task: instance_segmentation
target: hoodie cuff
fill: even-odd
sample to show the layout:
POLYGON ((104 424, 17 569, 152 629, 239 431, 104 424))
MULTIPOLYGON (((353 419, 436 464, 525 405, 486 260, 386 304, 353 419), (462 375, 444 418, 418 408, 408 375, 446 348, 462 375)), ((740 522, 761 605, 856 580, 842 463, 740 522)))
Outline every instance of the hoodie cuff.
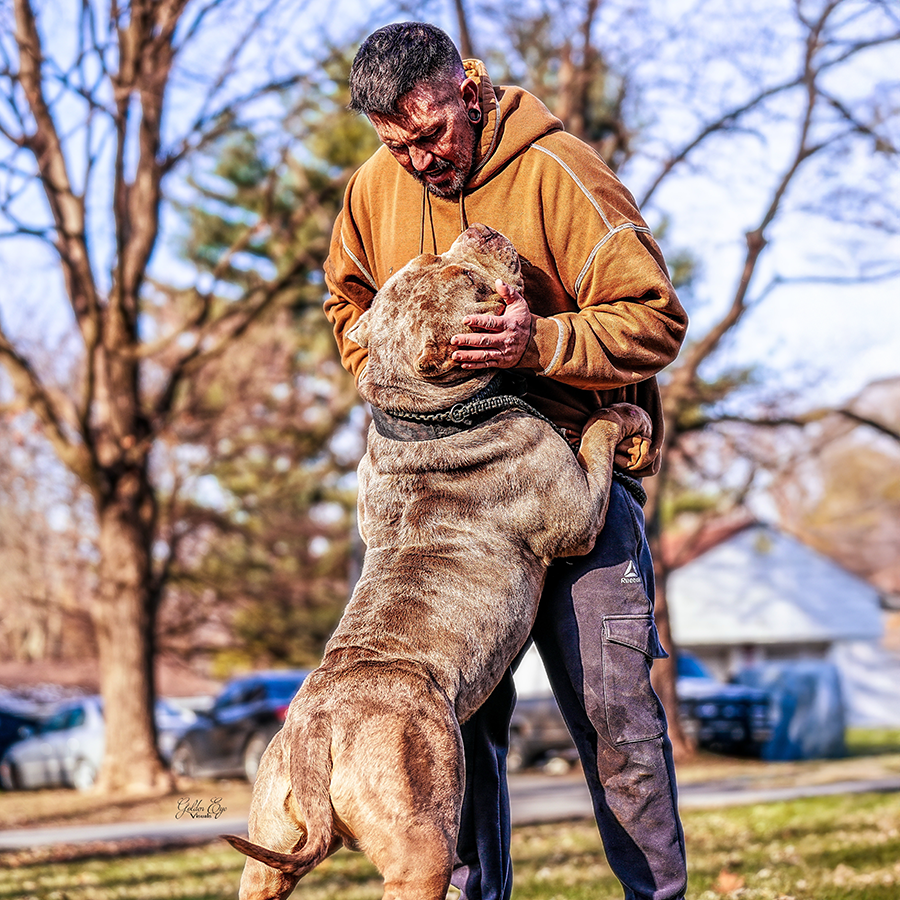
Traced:
POLYGON ((534 371, 539 375, 548 376, 557 366, 562 355, 565 342, 566 327, 559 319, 552 317, 543 317, 533 316, 532 334, 522 358, 517 367, 534 371))

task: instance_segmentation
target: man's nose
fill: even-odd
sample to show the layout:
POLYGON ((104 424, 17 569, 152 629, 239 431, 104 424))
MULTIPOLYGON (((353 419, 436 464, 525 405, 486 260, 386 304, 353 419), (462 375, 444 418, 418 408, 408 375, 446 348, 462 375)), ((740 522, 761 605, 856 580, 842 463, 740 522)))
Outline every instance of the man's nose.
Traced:
POLYGON ((434 157, 431 152, 414 147, 410 147, 409 150, 410 161, 415 169, 420 172, 427 170, 432 164, 434 157))

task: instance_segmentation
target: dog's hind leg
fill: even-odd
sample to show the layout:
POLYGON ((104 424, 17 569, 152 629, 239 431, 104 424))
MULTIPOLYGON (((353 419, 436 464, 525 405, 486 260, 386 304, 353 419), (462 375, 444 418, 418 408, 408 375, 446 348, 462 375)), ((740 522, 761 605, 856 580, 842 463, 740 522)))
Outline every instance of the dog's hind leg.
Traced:
MULTIPOLYGON (((445 900, 450 883, 451 873, 451 868, 447 867, 446 873, 426 875, 420 875, 416 873, 404 873, 397 877, 385 877, 384 891, 382 900, 445 900)), ((429 848, 416 848, 415 853, 427 853, 429 848)))
POLYGON ((369 847, 368 854, 384 878, 384 891, 382 900, 445 900, 450 883, 455 852, 456 830, 450 834, 429 822, 417 822, 393 833, 391 847, 380 846, 377 853, 369 847))
POLYGON ((358 713, 336 746, 332 772, 331 795, 336 818, 384 876, 384 900, 444 900, 449 885, 459 822, 464 776, 462 745, 458 725, 446 698, 429 678, 384 672, 369 679, 355 699, 358 713))

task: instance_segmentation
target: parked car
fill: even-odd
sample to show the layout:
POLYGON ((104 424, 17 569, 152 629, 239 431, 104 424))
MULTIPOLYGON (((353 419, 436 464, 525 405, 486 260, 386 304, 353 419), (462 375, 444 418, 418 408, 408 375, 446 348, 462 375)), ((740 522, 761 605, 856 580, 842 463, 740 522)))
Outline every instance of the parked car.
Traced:
POLYGON ((699 747, 725 753, 758 756, 772 734, 772 719, 771 699, 768 691, 744 685, 723 683, 712 677, 695 657, 681 652, 678 658, 676 688, 682 725, 688 736, 695 739, 699 747))
POLYGON ((520 772, 538 763, 551 760, 575 761, 577 753, 554 696, 550 694, 518 697, 511 720, 509 748, 507 758, 507 770, 511 773, 520 772))
MULTIPOLYGON (((10 746, 0 760, 0 784, 8 790, 65 786, 86 790, 93 786, 102 761, 105 745, 105 727, 100 696, 88 696, 60 702, 48 718, 34 726, 28 735, 10 746)), ((177 739, 195 718, 194 714, 163 698, 156 702, 156 719, 160 752, 167 762, 170 758, 177 739)))
POLYGON ((26 736, 29 732, 33 732, 39 724, 40 720, 37 714, 23 709, 2 706, 0 710, 0 757, 9 746, 26 736))
POLYGON ((252 783, 255 779, 263 751, 283 724, 288 706, 309 672, 302 670, 279 670, 251 674, 231 680, 218 696, 209 712, 198 714, 197 720, 181 737, 174 749, 171 766, 176 774, 188 777, 244 777, 252 783))
MULTIPOLYGON (((772 733, 770 696, 766 691, 742 685, 723 683, 713 678, 694 656, 681 652, 678 657, 676 687, 682 724, 688 735, 695 739, 699 747, 719 752, 758 756, 772 733)), ((554 697, 549 695, 519 697, 511 720, 509 754, 507 760, 508 771, 516 772, 546 760, 576 759, 574 746, 554 697)))

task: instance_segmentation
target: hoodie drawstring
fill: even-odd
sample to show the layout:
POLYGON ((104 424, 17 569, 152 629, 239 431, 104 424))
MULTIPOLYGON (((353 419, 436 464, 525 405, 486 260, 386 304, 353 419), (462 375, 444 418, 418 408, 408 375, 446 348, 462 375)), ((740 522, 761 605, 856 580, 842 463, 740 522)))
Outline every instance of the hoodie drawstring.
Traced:
MULTIPOLYGON (((421 217, 419 255, 424 253, 426 210, 431 228, 432 248, 433 255, 438 255, 432 207, 429 192, 423 184, 423 193, 421 217)), ((468 224, 465 206, 465 192, 460 192, 458 205, 459 209, 460 235, 468 228, 468 224)))
POLYGON ((424 253, 425 218, 427 197, 427 189, 423 186, 423 192, 421 216, 420 227, 420 235, 419 256, 424 253))
POLYGON ((431 228, 432 246, 432 254, 438 255, 436 239, 436 234, 434 226, 433 211, 431 205, 429 193, 426 187, 423 186, 423 195, 420 234, 420 241, 419 254, 424 253, 425 224, 426 210, 427 206, 428 217, 431 228))

